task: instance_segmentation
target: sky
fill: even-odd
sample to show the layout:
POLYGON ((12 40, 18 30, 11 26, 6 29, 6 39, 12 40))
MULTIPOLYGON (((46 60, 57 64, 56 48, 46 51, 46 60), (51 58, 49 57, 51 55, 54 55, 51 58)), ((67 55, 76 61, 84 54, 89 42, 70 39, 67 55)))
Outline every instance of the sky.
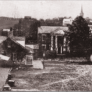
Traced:
POLYGON ((84 14, 84 17, 87 17, 92 18, 92 1, 90 0, 89 1, 87 0, 83 1, 85 0, 78 1, 80 0, 1 0, 0 3, 0 16, 5 16, 9 17, 22 18, 25 16, 30 16, 34 18, 40 19, 44 18, 43 19, 51 18, 49 19, 60 17, 68 17, 72 16, 70 17, 74 18, 80 14, 81 10, 81 6, 82 6, 84 14))

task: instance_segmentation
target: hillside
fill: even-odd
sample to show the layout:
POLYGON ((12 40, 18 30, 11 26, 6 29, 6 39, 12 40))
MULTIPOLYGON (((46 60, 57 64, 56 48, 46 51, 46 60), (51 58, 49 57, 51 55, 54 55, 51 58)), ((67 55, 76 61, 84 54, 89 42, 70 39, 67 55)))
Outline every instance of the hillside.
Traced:
POLYGON ((19 22, 19 19, 10 18, 6 17, 0 17, 0 30, 7 28, 13 27, 13 26, 19 22))

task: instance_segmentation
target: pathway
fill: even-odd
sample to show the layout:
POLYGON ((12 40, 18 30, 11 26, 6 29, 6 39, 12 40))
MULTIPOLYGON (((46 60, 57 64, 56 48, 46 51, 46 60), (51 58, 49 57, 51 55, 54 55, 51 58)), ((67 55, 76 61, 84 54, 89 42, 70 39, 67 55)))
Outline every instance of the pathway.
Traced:
POLYGON ((38 69, 43 69, 43 67, 42 60, 33 60, 33 68, 38 69))
POLYGON ((0 91, 2 91, 2 89, 5 84, 6 80, 8 76, 8 74, 10 70, 10 68, 0 68, 0 91))

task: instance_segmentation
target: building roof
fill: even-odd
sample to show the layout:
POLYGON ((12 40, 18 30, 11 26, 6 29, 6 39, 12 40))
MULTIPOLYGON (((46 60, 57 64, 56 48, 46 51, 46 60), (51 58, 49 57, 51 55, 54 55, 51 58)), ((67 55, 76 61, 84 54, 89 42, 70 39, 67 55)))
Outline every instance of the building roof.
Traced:
POLYGON ((9 37, 8 39, 9 39, 15 43, 20 46, 27 51, 28 51, 25 47, 15 40, 9 37))
POLYGON ((5 31, 9 32, 11 30, 9 29, 3 29, 3 31, 5 31))
POLYGON ((20 37, 14 36, 10 38, 13 39, 15 41, 25 41, 25 37, 20 37))
POLYGON ((34 53, 34 50, 31 48, 27 46, 24 47, 31 53, 34 53))
POLYGON ((10 57, 0 54, 0 59, 2 60, 6 60, 7 62, 10 58, 10 57))
POLYGON ((70 18, 67 18, 63 19, 63 25, 68 24, 72 24, 72 21, 74 21, 70 18))
POLYGON ((18 43, 24 47, 25 47, 25 37, 20 37, 14 36, 9 38, 13 39, 12 40, 18 43))
POLYGON ((59 30, 68 31, 68 27, 58 26, 42 26, 38 28, 38 33, 49 33, 56 32, 54 31, 58 29, 59 30))
POLYGON ((53 34, 60 35, 64 35, 65 33, 63 30, 59 29, 58 29, 53 32, 51 33, 53 34))
POLYGON ((30 48, 31 49, 39 49, 39 45, 37 44, 26 44, 25 46, 30 48))
POLYGON ((25 37, 18 37, 14 36, 16 37, 11 37, 12 40, 18 43, 24 47, 25 47, 25 37))
POLYGON ((67 19, 63 19, 63 21, 68 22, 72 22, 72 19, 68 18, 67 19))
POLYGON ((1 43, 7 39, 7 37, 5 36, 0 36, 0 43, 1 43))

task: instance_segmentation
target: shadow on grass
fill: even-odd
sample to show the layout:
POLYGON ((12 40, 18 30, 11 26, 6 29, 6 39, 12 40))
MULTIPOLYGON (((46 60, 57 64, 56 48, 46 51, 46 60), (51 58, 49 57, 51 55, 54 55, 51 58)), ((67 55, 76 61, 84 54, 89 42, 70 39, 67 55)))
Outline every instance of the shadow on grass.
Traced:
POLYGON ((88 61, 83 62, 85 61, 81 62, 77 61, 78 62, 72 62, 68 61, 70 62, 66 62, 66 64, 72 64, 83 65, 92 65, 92 62, 88 61))

